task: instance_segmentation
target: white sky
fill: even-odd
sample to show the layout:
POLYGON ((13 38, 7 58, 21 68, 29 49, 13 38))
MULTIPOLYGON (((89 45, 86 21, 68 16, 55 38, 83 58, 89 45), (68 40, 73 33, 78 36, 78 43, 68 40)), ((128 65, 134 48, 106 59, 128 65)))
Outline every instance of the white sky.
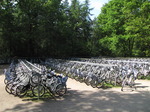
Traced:
MULTIPOLYGON (((98 16, 100 14, 101 8, 104 4, 109 2, 109 0, 89 0, 90 2, 90 8, 95 8, 91 11, 92 12, 90 13, 94 15, 92 16, 91 17, 92 20, 93 18, 98 16)), ((81 3, 85 1, 86 0, 79 0, 81 3)), ((71 0, 68 1, 71 3, 71 0)))
MULTIPOLYGON (((90 0, 90 8, 95 8, 91 11, 91 15, 92 14, 94 15, 90 18, 94 19, 93 18, 98 16, 100 14, 101 8, 104 4, 109 2, 109 0, 90 0)), ((81 0, 79 1, 83 1, 85 0, 81 0)))

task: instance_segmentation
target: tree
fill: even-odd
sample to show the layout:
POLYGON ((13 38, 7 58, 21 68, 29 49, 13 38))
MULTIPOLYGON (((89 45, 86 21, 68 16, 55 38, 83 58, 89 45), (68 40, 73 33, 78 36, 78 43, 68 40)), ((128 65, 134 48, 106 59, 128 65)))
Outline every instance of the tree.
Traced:
POLYGON ((15 12, 15 6, 14 1, 4 0, 0 3, 0 6, 1 10, 0 8, 1 13, 0 18, 1 16, 1 26, 0 24, 1 30, 1 44, 0 42, 1 46, 1 53, 3 54, 0 54, 6 57, 12 56, 12 55, 15 50, 14 48, 15 48, 13 44, 14 40, 15 36, 14 38, 14 33, 12 32, 15 32, 14 27, 14 17, 13 13, 15 12))
POLYGON ((80 56, 87 55, 88 55, 89 52, 88 47, 88 41, 91 34, 91 28, 92 22, 90 18, 90 11, 93 10, 89 8, 89 1, 87 0, 84 2, 86 3, 80 4, 81 3, 77 0, 72 0, 72 2, 70 8, 69 18, 70 24, 70 28, 72 33, 71 36, 70 44, 72 49, 72 55, 80 56))
POLYGON ((149 56, 149 44, 148 46, 149 38, 149 15, 149 7, 149 1, 147 0, 127 0, 123 1, 117 0, 111 0, 109 3, 104 6, 103 7, 97 21, 98 25, 96 28, 96 32, 97 31, 95 35, 99 35, 99 43, 102 47, 102 51, 106 51, 107 52, 102 52, 103 55, 120 56, 149 56))
POLYGON ((91 9, 89 9, 89 0, 85 0, 85 2, 81 4, 78 0, 73 0, 70 6, 67 0, 64 1, 60 0, 7 0, 3 0, 0 5, 0 43, 0 55, 6 57, 12 57, 16 56, 21 57, 62 57, 79 56, 90 55, 89 49, 89 44, 91 40, 91 28, 92 22, 90 18, 90 13, 91 9))
POLYGON ((149 49, 150 47, 148 43, 150 42, 150 36, 149 31, 150 33, 149 26, 150 28, 150 23, 149 18, 150 20, 150 14, 148 10, 149 10, 150 2, 147 0, 142 0, 144 1, 138 0, 132 0, 132 2, 127 0, 126 1, 125 3, 126 7, 124 10, 124 13, 128 19, 126 21, 125 25, 125 29, 126 35, 132 39, 131 41, 134 41, 131 43, 133 43, 131 47, 129 48, 132 48, 132 54, 136 56, 150 56, 149 49))

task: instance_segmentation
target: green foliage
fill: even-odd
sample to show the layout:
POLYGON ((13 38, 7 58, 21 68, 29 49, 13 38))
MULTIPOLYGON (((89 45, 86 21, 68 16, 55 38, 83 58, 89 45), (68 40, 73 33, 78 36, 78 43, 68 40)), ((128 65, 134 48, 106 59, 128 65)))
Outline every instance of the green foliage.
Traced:
POLYGON ((110 2, 102 7, 102 10, 98 17, 97 21, 98 25, 95 28, 96 31, 94 35, 99 35, 99 43, 101 46, 101 50, 107 52, 102 52, 103 54, 101 55, 116 56, 150 56, 150 43, 150 20, 150 14, 148 10, 149 10, 150 4, 149 0, 126 0, 122 1, 118 0, 111 0, 110 2))
POLYGON ((73 57, 98 56, 102 55, 107 56, 143 56, 149 57, 150 55, 150 18, 150 0, 110 0, 109 3, 104 5, 99 16, 92 21, 90 18, 91 13, 90 12, 92 9, 89 8, 89 0, 85 0, 82 4, 77 0, 72 0, 70 5, 68 1, 69 0, 8 0, 4 0, 0 2, 0 57, 12 57, 16 56, 21 57, 73 57))
POLYGON ((79 56, 88 55, 89 51, 87 45, 91 30, 91 26, 92 22, 91 23, 90 16, 89 1, 85 0, 85 3, 81 4, 78 0, 73 0, 70 6, 68 0, 63 1, 61 0, 15 0, 11 1, 7 0, 3 0, 0 4, 0 23, 1 21, 0 28, 0 56, 5 57, 5 56, 10 57, 16 56, 21 57, 60 57, 79 56))

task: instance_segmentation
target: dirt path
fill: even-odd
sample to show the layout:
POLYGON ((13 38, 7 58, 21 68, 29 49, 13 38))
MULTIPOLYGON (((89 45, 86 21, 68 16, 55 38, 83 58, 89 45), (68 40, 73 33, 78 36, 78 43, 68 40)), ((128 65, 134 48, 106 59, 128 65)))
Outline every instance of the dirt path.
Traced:
POLYGON ((133 91, 132 92, 128 90, 124 92, 120 92, 120 88, 107 89, 103 90, 101 89, 93 88, 84 84, 71 79, 69 79, 67 83, 68 87, 68 92, 66 96, 62 98, 56 99, 49 99, 45 101, 37 101, 39 102, 31 101, 23 101, 23 100, 19 98, 9 94, 5 92, 5 86, 3 82, 4 78, 4 75, 0 75, 0 112, 150 112, 150 81, 136 80, 137 87, 138 85, 137 90, 133 91))

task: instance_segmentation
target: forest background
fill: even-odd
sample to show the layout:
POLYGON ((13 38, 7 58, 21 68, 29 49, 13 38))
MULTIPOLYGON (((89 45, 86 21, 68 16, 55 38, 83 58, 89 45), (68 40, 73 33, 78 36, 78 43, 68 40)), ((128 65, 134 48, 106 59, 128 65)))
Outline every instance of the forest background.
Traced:
POLYGON ((101 8, 100 14, 95 19, 91 19, 91 14, 90 1, 86 0, 82 3, 78 0, 72 0, 70 4, 67 0, 5 0, 1 0, 0 3, 0 58, 8 58, 16 56, 19 57, 57 57, 61 58, 74 57, 94 57, 98 56, 121 57, 150 57, 150 0, 111 0, 101 8))

